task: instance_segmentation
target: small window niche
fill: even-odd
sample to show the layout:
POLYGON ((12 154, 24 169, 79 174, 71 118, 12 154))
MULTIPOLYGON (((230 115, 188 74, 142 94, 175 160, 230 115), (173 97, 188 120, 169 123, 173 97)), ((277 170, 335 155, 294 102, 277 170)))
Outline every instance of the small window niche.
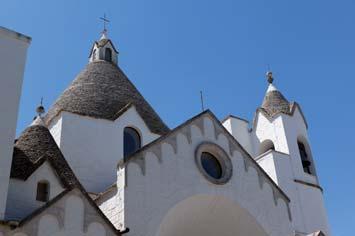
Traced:
POLYGON ((260 145, 259 151, 259 155, 263 154, 270 150, 275 150, 275 148, 274 144, 271 140, 267 139, 269 140, 264 140, 260 145))
POLYGON ((110 48, 106 48, 105 51, 105 61, 112 62, 112 50, 110 48))
POLYGON ((315 175, 314 174, 312 163, 312 159, 310 149, 308 143, 304 140, 305 139, 299 138, 297 142, 298 146, 299 152, 301 159, 304 172, 311 175, 315 175))
POLYGON ((126 127, 124 130, 124 156, 125 158, 137 151, 137 150, 141 148, 141 138, 137 130, 133 128, 129 127, 126 127))
POLYGON ((49 199, 49 195, 50 187, 48 182, 46 181, 41 181, 37 183, 37 191, 36 200, 42 202, 47 202, 49 199))

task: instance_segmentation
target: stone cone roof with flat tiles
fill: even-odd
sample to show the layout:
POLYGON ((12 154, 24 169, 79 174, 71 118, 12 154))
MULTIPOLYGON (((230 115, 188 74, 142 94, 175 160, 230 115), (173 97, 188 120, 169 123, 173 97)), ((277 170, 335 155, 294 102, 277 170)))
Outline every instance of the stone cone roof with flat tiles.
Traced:
POLYGON ((128 106, 133 105, 136 107, 137 111, 152 132, 161 135, 168 133, 169 129, 164 123, 150 105, 143 97, 118 66, 106 61, 95 61, 88 64, 84 70, 78 75, 72 83, 63 93, 49 110, 45 118, 46 125, 50 123, 50 121, 62 111, 65 111, 85 116, 103 119, 114 120, 118 118, 128 106))
POLYGON ((267 92, 265 96, 262 104, 261 107, 269 116, 273 116, 280 113, 289 114, 291 113, 291 103, 284 97, 282 93, 278 90, 271 84, 270 84, 267 92))
POLYGON ((15 178, 25 180, 40 166, 46 161, 48 161, 60 179, 63 185, 67 188, 71 188, 80 185, 77 179, 49 131, 45 126, 39 125, 35 122, 23 131, 15 143, 14 148, 11 170, 11 178, 15 178))

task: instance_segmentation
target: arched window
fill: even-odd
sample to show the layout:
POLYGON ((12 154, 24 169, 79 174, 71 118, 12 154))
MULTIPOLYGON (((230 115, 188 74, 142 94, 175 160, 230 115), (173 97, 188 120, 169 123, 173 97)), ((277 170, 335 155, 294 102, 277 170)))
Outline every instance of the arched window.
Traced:
POLYGON ((137 151, 137 150, 141 148, 141 139, 139 134, 135 129, 128 127, 127 126, 124 130, 124 157, 126 157, 137 151))
POLYGON ((309 173, 307 174, 312 174, 311 167, 311 165, 310 156, 309 156, 305 146, 301 141, 298 141, 298 145, 299 151, 301 158, 303 168, 304 172, 309 173))
POLYGON ((259 151, 259 155, 260 155, 270 150, 275 150, 274 143, 270 140, 264 140, 260 145, 259 151))
POLYGON ((46 202, 49 200, 49 183, 46 181, 41 181, 37 183, 37 192, 36 199, 37 201, 46 202))
POLYGON ((105 51, 105 60, 111 62, 112 60, 112 50, 110 48, 106 48, 105 51))

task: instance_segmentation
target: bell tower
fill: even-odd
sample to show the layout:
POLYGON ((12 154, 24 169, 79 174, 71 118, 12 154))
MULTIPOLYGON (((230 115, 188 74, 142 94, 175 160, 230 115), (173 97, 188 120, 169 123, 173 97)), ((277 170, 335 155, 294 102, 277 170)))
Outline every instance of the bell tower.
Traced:
POLYGON ((289 102, 275 86, 272 72, 267 72, 268 88, 261 106, 257 109, 251 134, 255 159, 288 196, 291 200, 290 210, 295 231, 301 235, 306 235, 320 230, 328 236, 330 233, 323 197, 323 190, 320 185, 316 171, 315 161, 312 154, 308 133, 308 125, 304 115, 299 104, 295 102, 289 102))

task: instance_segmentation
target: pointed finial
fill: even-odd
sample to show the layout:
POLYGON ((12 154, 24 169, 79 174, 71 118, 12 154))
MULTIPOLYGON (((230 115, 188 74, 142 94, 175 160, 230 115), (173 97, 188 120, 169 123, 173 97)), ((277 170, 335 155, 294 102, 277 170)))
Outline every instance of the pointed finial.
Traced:
POLYGON ((270 71, 269 70, 266 74, 267 80, 269 84, 272 84, 274 79, 273 77, 273 73, 270 71))
POLYGON ((43 105, 43 98, 42 96, 40 104, 36 109, 36 111, 39 117, 43 117, 41 116, 45 113, 45 109, 43 105))
POLYGON ((107 37, 106 33, 107 35, 107 30, 106 26, 110 21, 106 18, 106 14, 103 15, 105 16, 98 18, 103 21, 103 28, 104 28, 102 32, 102 37, 106 37, 105 38, 107 37))

